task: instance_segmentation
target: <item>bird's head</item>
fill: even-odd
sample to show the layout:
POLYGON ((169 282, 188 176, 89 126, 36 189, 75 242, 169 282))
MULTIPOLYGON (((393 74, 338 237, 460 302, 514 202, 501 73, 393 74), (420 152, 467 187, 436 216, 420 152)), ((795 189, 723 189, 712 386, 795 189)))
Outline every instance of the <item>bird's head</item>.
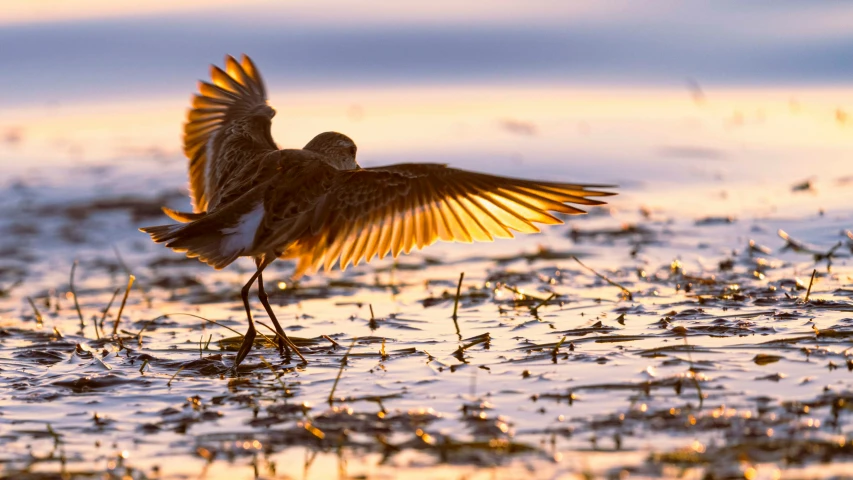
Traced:
POLYGON ((341 170, 351 170, 360 168, 355 160, 357 148, 353 140, 343 134, 335 132, 325 132, 314 137, 303 149, 308 150, 321 155, 325 157, 327 162, 334 167, 341 170))

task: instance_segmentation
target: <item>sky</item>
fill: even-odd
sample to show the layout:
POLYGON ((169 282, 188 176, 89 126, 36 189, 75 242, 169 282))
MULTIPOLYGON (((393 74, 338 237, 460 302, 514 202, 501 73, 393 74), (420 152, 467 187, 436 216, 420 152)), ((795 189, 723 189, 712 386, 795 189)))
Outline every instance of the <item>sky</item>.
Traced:
POLYGON ((720 86, 773 85, 846 86, 853 80, 853 9, 851 2, 740 1, 572 2, 554 0, 508 1, 353 2, 322 0, 307 2, 246 1, 238 7, 227 1, 181 1, 118 2, 102 0, 26 0, 0 4, 0 61, 5 66, 0 73, 0 106, 71 101, 81 97, 114 98, 184 92, 206 63, 219 62, 224 54, 249 53, 276 82, 294 89, 337 88, 365 85, 386 86, 483 84, 496 85, 683 85, 687 82, 720 86))

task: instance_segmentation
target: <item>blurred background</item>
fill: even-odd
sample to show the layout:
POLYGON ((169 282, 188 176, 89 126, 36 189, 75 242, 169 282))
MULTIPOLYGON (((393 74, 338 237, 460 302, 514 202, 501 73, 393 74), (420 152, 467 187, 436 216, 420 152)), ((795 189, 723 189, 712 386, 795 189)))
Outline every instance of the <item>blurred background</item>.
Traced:
POLYGON ((250 54, 264 75, 276 115, 273 136, 282 147, 300 147, 319 132, 337 129, 357 142, 362 166, 426 160, 509 175, 621 185, 617 207, 634 208, 641 205, 687 215, 772 215, 849 208, 853 138, 853 4, 839 1, 590 2, 489 0, 412 2, 356 2, 321 0, 306 2, 195 0, 124 3, 105 0, 28 0, 2 3, 0 10, 0 188, 47 187, 63 195, 86 196, 110 191, 159 192, 186 186, 185 162, 181 149, 181 124, 197 79, 206 78, 209 63, 221 64, 224 54, 250 54))

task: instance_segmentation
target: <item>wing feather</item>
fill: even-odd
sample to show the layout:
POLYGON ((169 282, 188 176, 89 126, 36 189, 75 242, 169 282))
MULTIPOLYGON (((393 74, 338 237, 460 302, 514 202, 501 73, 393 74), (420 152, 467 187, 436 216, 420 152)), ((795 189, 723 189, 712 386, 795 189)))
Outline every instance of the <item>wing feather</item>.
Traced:
POLYGON ((535 206, 525 201, 523 197, 499 189, 498 193, 502 194, 501 197, 508 203, 503 207, 517 214, 521 217, 532 222, 547 224, 557 224, 562 223, 558 218, 535 206))
POLYGON ((242 85, 223 70, 214 65, 211 68, 210 75, 214 85, 234 95, 238 98, 249 93, 242 85))
POLYGON ((500 219, 501 223, 505 225, 509 228, 524 233, 537 233, 541 230, 527 219, 515 211, 512 202, 508 205, 500 200, 507 200, 496 193, 490 192, 485 194, 493 206, 492 213, 500 219))
POLYGON ((478 216, 471 211, 466 203, 466 192, 455 185, 452 191, 454 199, 459 207, 465 221, 463 225, 467 225, 469 233, 474 241, 478 241, 489 242, 494 240, 487 230, 479 220, 478 216))
POLYGON ((251 90, 253 86, 253 80, 246 72, 240 64, 231 56, 226 56, 225 63, 225 70, 228 76, 245 89, 251 90))
POLYGON ((219 109, 226 110, 231 104, 231 102, 199 94, 194 94, 191 105, 193 109, 219 109))
POLYGON ((438 237, 443 241, 448 242, 452 242, 454 238, 449 222, 449 217, 448 219, 449 212, 443 201, 439 199, 435 202, 434 211, 438 219, 437 225, 438 229, 438 237))
POLYGON ((298 272, 310 271, 322 264, 327 270, 337 263, 342 268, 390 255, 395 258, 401 253, 423 248, 438 241, 474 242, 513 237, 513 232, 534 233, 540 230, 535 224, 559 224, 562 220, 548 212, 554 212, 572 215, 585 212, 566 203, 585 205, 601 205, 603 201, 587 198, 613 195, 596 188, 611 188, 606 186, 530 181, 464 171, 436 164, 402 164, 387 167, 335 172, 336 178, 320 199, 312 203, 310 208, 299 214, 310 220, 311 241, 301 242, 295 238, 285 239, 286 235, 277 237, 279 242, 295 242, 299 247, 287 255, 300 261, 298 272))
POLYGON ((361 235, 359 235, 358 240, 354 249, 352 257, 352 265, 357 266, 365 255, 372 231, 376 228, 376 224, 373 218, 368 218, 365 223, 365 228, 361 235))
POLYGON ((425 229, 426 228, 424 214, 423 216, 424 206, 419 197, 419 193, 416 189, 413 193, 413 203, 417 206, 410 210, 411 214, 413 231, 412 236, 412 247, 416 247, 418 249, 423 248, 426 236, 425 229))
MULTIPOLYGON (((242 63, 238 63, 232 56, 225 57, 225 70, 211 65, 210 74, 210 82, 200 81, 198 87, 198 93, 193 96, 184 129, 184 152, 190 160, 189 167, 190 193, 195 213, 205 211, 215 192, 207 180, 210 173, 209 164, 225 161, 219 153, 217 146, 227 143, 228 126, 251 117, 265 118, 266 122, 257 122, 257 128, 266 130, 257 134, 258 138, 263 138, 268 145, 258 145, 259 149, 277 149, 269 134, 269 120, 275 113, 268 105, 264 85, 259 73, 249 58, 244 55, 242 63)), ((214 169, 214 171, 232 172, 227 169, 214 169)))
POLYGON ((404 230, 405 217, 405 213, 398 213, 393 213, 394 221, 394 227, 392 235, 390 255, 394 258, 397 258, 403 247, 402 239, 404 230))
POLYGON ((266 98, 265 84, 259 71, 252 60, 248 56, 244 55, 242 57, 241 65, 248 77, 252 79, 251 86, 252 90, 260 97, 266 98))
POLYGON ((235 93, 227 90, 221 86, 204 81, 199 81, 199 92, 204 96, 232 103, 240 100, 240 97, 235 93))
POLYGON ((479 198, 471 195, 466 195, 464 200, 470 204, 469 209, 477 213, 477 217, 480 219, 481 224, 489 234, 499 238, 512 238, 513 236, 510 230, 509 230, 503 225, 500 222, 488 209, 484 207, 479 198))
POLYGON ((341 241, 342 245, 342 249, 340 254, 340 258, 339 267, 342 271, 345 271, 352 257, 355 248, 357 243, 360 236, 353 236, 353 238, 346 237, 345 240, 341 241))
MULTIPOLYGON (((353 229, 353 224, 351 223, 345 225, 343 229, 336 234, 333 238, 331 251, 328 252, 327 265, 333 265, 338 258, 342 255, 342 250, 345 246, 350 235, 353 229)), ((342 264, 340 268, 344 268, 342 264)), ((327 267, 328 269, 332 267, 327 267)))
POLYGON ((392 247, 392 244, 395 227, 395 220, 396 216, 392 208, 388 204, 384 208, 383 229, 382 238, 379 247, 379 258, 382 258, 388 255, 392 247))
POLYGON ((417 247, 420 249, 436 242, 437 237, 436 228, 436 220, 434 216, 434 208, 431 200, 427 192, 423 192, 423 195, 425 206, 421 207, 422 214, 423 230, 424 235, 422 240, 417 247))
POLYGON ((398 256, 400 252, 408 254, 411 250, 412 245, 415 239, 414 224, 414 210, 412 207, 412 202, 408 202, 409 204, 407 209, 402 214, 404 220, 403 223, 402 234, 400 239, 401 245, 400 249, 396 252, 398 256))
POLYGON ((456 199, 451 196, 448 196, 443 199, 445 205, 450 213, 449 219, 452 233, 455 241, 459 241, 465 243, 472 243, 473 238, 469 231, 467 230, 456 199))
MULTIPOLYGON (((371 224, 369 235, 367 235, 368 240, 364 247, 363 256, 365 263, 369 262, 376 254, 377 247, 382 229, 382 219, 379 215, 379 212, 375 212, 369 224, 371 224)), ((362 257, 361 254, 354 265, 358 265, 358 263, 362 257)))

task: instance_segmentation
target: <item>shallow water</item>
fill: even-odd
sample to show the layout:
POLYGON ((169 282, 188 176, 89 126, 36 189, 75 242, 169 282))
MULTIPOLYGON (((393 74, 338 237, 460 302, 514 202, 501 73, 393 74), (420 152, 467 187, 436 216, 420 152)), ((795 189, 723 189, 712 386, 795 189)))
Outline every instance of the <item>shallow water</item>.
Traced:
MULTIPOLYGON (((0 465, 8 478, 39 478, 62 472, 74 477, 127 474, 136 478, 394 476, 501 478, 570 476, 574 474, 702 477, 705 473, 763 478, 840 475, 851 467, 850 337, 853 333, 849 259, 852 211, 842 202, 849 194, 832 156, 809 190, 793 189, 793 174, 717 157, 680 160, 729 169, 728 177, 710 179, 676 163, 624 164, 625 169, 670 168, 684 172, 685 181, 657 180, 650 171, 604 207, 537 235, 483 245, 439 245, 418 254, 291 282, 289 263, 275 263, 265 278, 276 311, 310 362, 283 359, 272 346, 259 344, 239 370, 232 369, 236 333, 246 328, 238 290, 251 271, 248 262, 216 272, 151 243, 136 227, 166 221, 157 211, 160 204, 185 205, 181 157, 125 154, 123 162, 93 159, 74 166, 7 168, 14 176, 2 195, 0 375, 0 465), (115 337, 110 336, 130 272, 136 276, 115 337), (76 259, 75 288, 84 326, 81 332, 68 274, 76 259), (457 323, 452 320, 456 283, 464 271, 457 323), (94 325, 104 317, 103 340, 97 340, 94 325), (573 255, 625 292, 571 259, 573 255), (102 311, 119 290, 106 316, 102 311)), ((620 181, 628 173, 574 163, 542 163, 541 170, 572 179, 577 164, 584 181, 620 181)), ((560 153, 545 134, 522 141, 551 148, 552 159, 560 153)), ((537 163, 502 167, 505 173, 540 171, 537 163)), ((753 151, 771 152, 776 142, 769 134, 753 151)), ((490 139, 508 141, 497 117, 490 139)), ((255 317, 267 324, 266 316, 254 300, 255 317)))

